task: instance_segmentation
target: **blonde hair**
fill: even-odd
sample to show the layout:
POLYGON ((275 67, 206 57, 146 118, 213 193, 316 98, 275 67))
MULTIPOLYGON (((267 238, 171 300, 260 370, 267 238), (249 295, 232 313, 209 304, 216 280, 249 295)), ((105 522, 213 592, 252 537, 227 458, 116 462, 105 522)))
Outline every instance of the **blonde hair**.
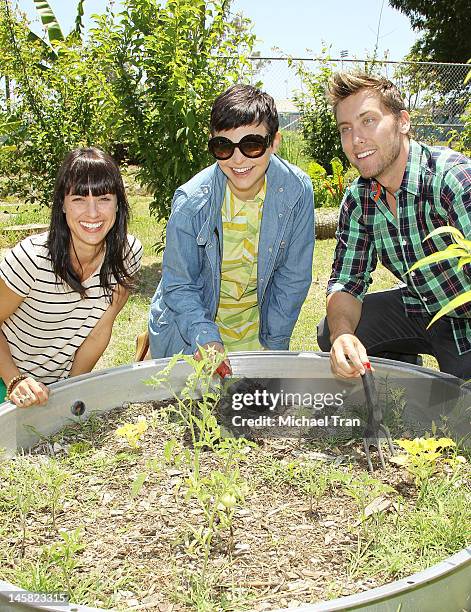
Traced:
POLYGON ((335 114, 338 103, 351 95, 356 93, 364 89, 370 89, 376 93, 385 107, 396 116, 400 115, 401 111, 407 110, 403 99, 397 87, 389 80, 383 77, 377 77, 361 72, 338 72, 331 77, 328 83, 327 93, 335 114))

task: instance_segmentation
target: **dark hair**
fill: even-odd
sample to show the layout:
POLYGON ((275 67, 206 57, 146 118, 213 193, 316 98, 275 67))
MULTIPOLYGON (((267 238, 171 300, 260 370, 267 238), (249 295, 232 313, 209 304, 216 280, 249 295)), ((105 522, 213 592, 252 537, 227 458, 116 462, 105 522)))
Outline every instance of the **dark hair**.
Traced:
POLYGON ((361 72, 338 72, 333 75, 328 84, 328 94, 335 113, 338 103, 351 95, 356 93, 363 89, 369 89, 375 92, 379 97, 383 105, 391 112, 398 117, 403 110, 407 110, 403 99, 397 87, 389 80, 383 77, 377 77, 361 72))
POLYGON ((74 194, 81 196, 115 194, 117 198, 117 206, 115 222, 105 238, 106 252, 100 272, 100 286, 104 288, 107 299, 111 301, 114 281, 128 289, 133 287, 132 279, 126 268, 125 262, 130 252, 127 236, 127 229, 130 213, 129 205, 119 167, 113 158, 99 149, 92 147, 87 148, 78 148, 68 153, 59 170, 56 178, 47 245, 51 257, 52 267, 57 279, 61 279, 83 297, 87 293, 73 267, 70 256, 70 248, 73 248, 70 231, 63 209, 65 195, 74 194))
POLYGON ((270 95, 251 85, 236 84, 232 86, 216 98, 211 111, 210 128, 211 134, 253 124, 265 124, 269 134, 273 137, 279 129, 278 115, 274 101, 270 95))

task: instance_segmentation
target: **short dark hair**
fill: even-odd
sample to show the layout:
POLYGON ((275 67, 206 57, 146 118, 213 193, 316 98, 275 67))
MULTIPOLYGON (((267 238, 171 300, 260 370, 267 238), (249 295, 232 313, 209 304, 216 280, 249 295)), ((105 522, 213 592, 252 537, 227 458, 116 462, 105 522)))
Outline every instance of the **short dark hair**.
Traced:
POLYGON ((274 100, 270 95, 251 85, 235 84, 217 97, 213 104, 211 113, 210 126, 211 134, 252 124, 265 124, 271 137, 275 135, 279 127, 278 115, 274 100))
POLYGON ((71 235, 63 209, 65 195, 76 194, 81 196, 115 194, 117 198, 116 220, 106 237, 106 253, 100 272, 100 286, 104 288, 107 299, 111 300, 114 282, 128 289, 132 287, 133 283, 125 263, 130 251, 127 236, 127 232, 130 210, 123 181, 116 161, 109 155, 95 147, 76 148, 67 154, 56 177, 47 245, 51 258, 53 269, 57 279, 61 279, 83 297, 86 293, 79 277, 73 268, 70 256, 70 250, 72 246, 71 235))
POLYGON ((407 110, 402 96, 397 87, 389 80, 383 77, 378 77, 362 72, 359 71, 355 72, 339 72, 334 74, 329 81, 328 86, 328 95, 334 111, 334 113, 339 102, 356 93, 364 89, 370 89, 376 93, 384 106, 392 113, 398 117, 403 110, 407 110))

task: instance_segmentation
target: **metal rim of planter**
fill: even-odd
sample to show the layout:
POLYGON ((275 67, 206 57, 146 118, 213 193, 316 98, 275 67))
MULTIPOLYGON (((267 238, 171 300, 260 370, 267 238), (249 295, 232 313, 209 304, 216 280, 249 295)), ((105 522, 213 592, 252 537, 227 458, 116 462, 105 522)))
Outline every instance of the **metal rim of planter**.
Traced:
MULTIPOLYGON (((168 398, 169 392, 163 387, 156 389, 143 383, 167 365, 168 358, 137 363, 91 373, 51 385, 51 398, 45 407, 33 409, 19 409, 7 402, 0 405, 0 445, 10 457, 18 448, 27 448, 37 441, 37 434, 49 435, 62 428, 66 423, 78 418, 71 415, 70 408, 77 401, 83 402, 87 412, 106 412, 123 402, 158 401, 168 398), (25 430, 25 424, 34 426, 25 430)), ((296 608, 301 612, 331 612, 343 610, 361 610, 367 612, 452 612, 471 611, 471 547, 468 547, 430 568, 394 582, 353 595, 296 608)), ((252 376, 279 377, 281 372, 287 377, 322 378, 330 375, 329 354, 312 352, 264 351, 231 354, 231 361, 235 375, 252 376)), ((39 610, 77 612, 89 612, 103 609, 74 604, 57 606, 32 602, 31 593, 12 584, 0 580, 0 612, 12 610, 19 611, 39 610), (18 594, 19 603, 11 603, 11 594, 18 594)), ((436 381, 456 381, 453 377, 428 369, 382 359, 371 359, 378 373, 384 372, 409 377, 424 377, 436 381)), ((190 370, 186 363, 179 361, 171 376, 171 383, 175 390, 182 387, 190 370)))

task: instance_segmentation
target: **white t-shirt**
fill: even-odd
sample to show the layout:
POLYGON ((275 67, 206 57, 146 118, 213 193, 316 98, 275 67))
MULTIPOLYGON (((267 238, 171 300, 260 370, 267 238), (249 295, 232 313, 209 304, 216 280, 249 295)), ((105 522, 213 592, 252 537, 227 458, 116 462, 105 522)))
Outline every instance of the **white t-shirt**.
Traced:
MULTIPOLYGON (((87 290, 84 298, 61 280, 57 283, 46 243, 48 232, 25 238, 7 253, 0 265, 0 276, 11 290, 24 298, 17 310, 2 323, 1 329, 7 340, 14 361, 21 373, 29 374, 46 385, 68 377, 77 350, 100 319, 109 305, 99 279, 101 263, 93 274, 82 284, 87 290)), ((126 264, 132 276, 140 269, 143 248, 139 240, 128 234, 130 253, 126 264)))

